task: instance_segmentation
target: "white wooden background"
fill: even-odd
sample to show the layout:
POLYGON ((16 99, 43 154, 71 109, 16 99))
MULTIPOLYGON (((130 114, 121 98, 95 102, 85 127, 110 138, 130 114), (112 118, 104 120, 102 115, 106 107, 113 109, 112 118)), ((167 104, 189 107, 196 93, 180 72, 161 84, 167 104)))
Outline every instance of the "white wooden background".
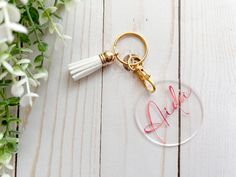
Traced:
POLYGON ((32 110, 21 110, 21 115, 27 119, 21 138, 19 152, 16 162, 16 177, 164 177, 236 177, 236 31, 236 0, 230 0, 84 0, 72 8, 64 17, 65 32, 74 38, 65 46, 61 46, 51 54, 50 76, 48 81, 37 90, 41 97, 36 100, 32 110), (105 49, 110 49, 116 36, 127 31, 134 31, 142 33, 147 39, 150 47, 150 52, 145 66, 152 75, 158 80, 172 79, 177 80, 180 73, 182 82, 192 86, 202 99, 204 110, 204 125, 200 133, 192 140, 181 147, 165 148, 154 145, 142 137, 134 121, 132 109, 134 94, 144 88, 136 83, 134 75, 127 72, 117 63, 82 80, 78 83, 73 82, 68 75, 67 66, 70 62, 86 57, 98 54, 105 49))

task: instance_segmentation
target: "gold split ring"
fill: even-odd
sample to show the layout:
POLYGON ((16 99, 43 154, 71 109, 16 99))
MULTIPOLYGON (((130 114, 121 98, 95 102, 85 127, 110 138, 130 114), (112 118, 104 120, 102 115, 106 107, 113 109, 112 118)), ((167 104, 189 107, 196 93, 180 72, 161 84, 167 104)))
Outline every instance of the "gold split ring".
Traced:
POLYGON ((147 56, 148 52, 148 46, 146 40, 145 41, 144 37, 137 33, 133 32, 127 32, 125 33, 121 34, 123 35, 118 36, 113 45, 113 51, 116 56, 117 60, 123 64, 124 65, 128 67, 129 66, 135 66, 139 64, 143 63, 147 56), (122 60, 118 52, 117 51, 117 45, 120 41, 120 40, 130 36, 132 36, 140 40, 144 46, 144 54, 140 61, 130 64, 129 63, 122 60))

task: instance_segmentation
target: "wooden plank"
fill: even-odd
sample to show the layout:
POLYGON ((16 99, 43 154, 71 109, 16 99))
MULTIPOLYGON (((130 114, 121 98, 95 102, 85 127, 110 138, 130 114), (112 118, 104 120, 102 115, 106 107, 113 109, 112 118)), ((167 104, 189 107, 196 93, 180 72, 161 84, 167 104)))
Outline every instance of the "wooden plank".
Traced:
MULTIPOLYGON (((103 79, 102 114, 102 120, 101 173, 101 177, 116 177, 125 176, 129 177, 133 176, 137 177, 150 176, 148 177, 160 176, 162 177, 177 176, 177 147, 173 148, 164 148, 153 144, 143 137, 136 126, 134 119, 134 111, 135 99, 140 91, 144 89, 142 85, 131 73, 126 72, 122 66, 117 63, 104 70, 103 79)), ((105 21, 104 34, 105 42, 104 49, 110 49, 113 42, 117 35, 127 31, 135 31, 144 35, 149 43, 150 51, 148 58, 145 64, 146 69, 151 73, 155 80, 167 80, 165 79, 177 80, 178 72, 178 32, 177 28, 178 20, 178 6, 177 1, 168 0, 166 1, 156 0, 144 1, 128 0, 105 0, 105 21)), ((137 44, 128 44, 128 46, 133 46, 136 52, 140 52, 137 44)))
POLYGON ((236 121, 235 117, 236 113, 234 106, 236 103, 236 84, 235 56, 236 58, 235 43, 236 37, 235 33, 236 27, 235 12, 236 4, 234 0, 182 0, 182 28, 182 39, 182 67, 182 80, 193 87, 200 96, 202 100, 204 111, 204 125, 199 134, 191 141, 181 148, 181 177, 197 177, 201 176, 228 177, 236 176, 236 150, 235 133, 236 121))
MULTIPOLYGON (((101 105, 101 71, 82 80, 78 83, 73 82, 68 74, 67 65, 71 62, 89 56, 98 54, 102 49, 103 10, 103 0, 91 0, 81 2, 71 9, 70 13, 66 13, 64 23, 66 33, 74 38, 64 46, 59 46, 59 49, 54 51, 50 57, 52 58, 48 83, 42 84, 38 91, 40 98, 37 99, 27 119, 27 123, 21 136, 20 149, 18 157, 17 177, 49 177, 55 176, 59 177, 66 176, 91 176, 95 177, 99 176, 100 119, 101 105)), ((54 45, 54 41, 51 41, 50 47, 54 45)), ((27 113, 22 113, 23 118, 27 113)))

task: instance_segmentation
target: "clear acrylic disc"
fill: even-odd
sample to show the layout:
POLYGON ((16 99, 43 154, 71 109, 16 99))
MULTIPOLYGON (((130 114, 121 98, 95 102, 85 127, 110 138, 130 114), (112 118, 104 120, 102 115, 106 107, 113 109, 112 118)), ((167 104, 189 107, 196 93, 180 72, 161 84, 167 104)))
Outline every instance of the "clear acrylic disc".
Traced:
POLYGON ((136 102, 135 109, 135 119, 139 129, 144 136, 150 141, 156 144, 164 146, 177 146, 181 144, 185 143, 192 139, 198 132, 203 122, 203 110, 201 102, 199 98, 196 94, 192 89, 192 88, 184 84, 173 81, 161 81, 156 83, 157 89, 154 93, 150 94, 146 90, 139 95, 136 102))

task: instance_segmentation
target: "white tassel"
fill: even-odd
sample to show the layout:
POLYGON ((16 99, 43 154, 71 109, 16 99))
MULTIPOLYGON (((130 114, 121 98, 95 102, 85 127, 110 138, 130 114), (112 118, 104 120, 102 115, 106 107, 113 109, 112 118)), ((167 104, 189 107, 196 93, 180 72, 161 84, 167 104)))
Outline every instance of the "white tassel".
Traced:
POLYGON ((115 56, 113 53, 109 52, 103 52, 105 53, 89 58, 85 59, 69 64, 68 68, 73 80, 76 81, 96 71, 104 66, 105 66, 111 63, 115 60, 115 56))

